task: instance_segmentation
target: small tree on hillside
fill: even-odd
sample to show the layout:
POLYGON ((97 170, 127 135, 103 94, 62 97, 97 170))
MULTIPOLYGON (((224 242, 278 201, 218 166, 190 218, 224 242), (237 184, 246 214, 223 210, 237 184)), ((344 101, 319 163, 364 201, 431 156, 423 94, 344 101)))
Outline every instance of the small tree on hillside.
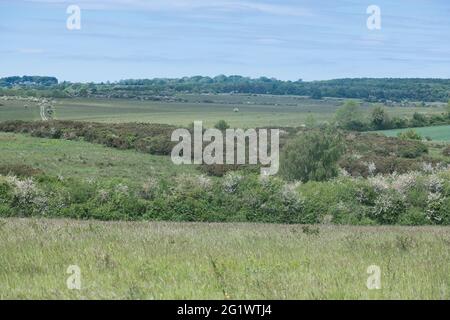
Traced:
POLYGON ((338 134, 323 130, 318 130, 304 133, 288 142, 281 153, 281 161, 280 172, 282 176, 288 180, 298 180, 305 182, 310 180, 319 181, 327 180, 338 175, 338 161, 344 152, 344 148, 341 136, 338 134))
POLYGON ((335 120, 338 126, 343 128, 352 130, 353 129, 358 129, 364 125, 362 119, 362 114, 361 109, 359 103, 353 100, 349 100, 344 103, 344 105, 337 110, 335 114, 335 120))
POLYGON ((384 108, 380 106, 376 106, 372 111, 371 116, 371 120, 372 126, 376 129, 380 130, 389 128, 390 124, 390 120, 389 116, 384 108))
POLYGON ((224 131, 229 128, 230 128, 230 127, 226 121, 224 120, 219 120, 215 125, 214 127, 219 130, 224 131))
POLYGON ((415 112, 411 121, 411 125, 414 127, 422 127, 428 125, 427 119, 425 115, 421 114, 422 113, 415 112))

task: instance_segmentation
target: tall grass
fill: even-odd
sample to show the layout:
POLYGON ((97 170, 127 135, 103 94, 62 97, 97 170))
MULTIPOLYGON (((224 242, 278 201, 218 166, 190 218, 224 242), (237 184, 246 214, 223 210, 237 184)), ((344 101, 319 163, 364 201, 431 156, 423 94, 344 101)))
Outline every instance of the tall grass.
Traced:
POLYGON ((448 299, 450 295, 450 227, 342 227, 322 225, 313 232, 305 232, 312 229, 297 225, 165 223, 125 222, 104 222, 36 219, 1 219, 0 226, 0 298, 97 299, 294 299, 448 299), (70 274, 65 273, 69 265, 78 265, 81 270, 81 290, 69 290, 65 283, 70 274), (366 286, 369 265, 378 265, 381 269, 381 290, 369 290, 366 286))

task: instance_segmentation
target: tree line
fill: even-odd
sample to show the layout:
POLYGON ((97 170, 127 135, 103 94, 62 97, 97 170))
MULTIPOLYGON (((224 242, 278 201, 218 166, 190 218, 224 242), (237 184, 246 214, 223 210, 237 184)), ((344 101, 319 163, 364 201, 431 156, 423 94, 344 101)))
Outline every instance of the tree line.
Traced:
POLYGON ((60 82, 54 77, 43 77, 31 76, 0 78, 0 93, 5 95, 14 93, 24 95, 45 96, 58 98, 63 97, 80 97, 139 98, 162 96, 169 96, 179 93, 231 93, 254 94, 293 95, 307 96, 317 99, 328 97, 361 99, 372 102, 401 101, 448 101, 450 97, 450 79, 414 78, 352 78, 317 81, 284 81, 268 77, 252 78, 235 75, 231 76, 220 75, 215 77, 198 76, 178 78, 131 79, 114 82, 90 83, 82 83, 60 82))

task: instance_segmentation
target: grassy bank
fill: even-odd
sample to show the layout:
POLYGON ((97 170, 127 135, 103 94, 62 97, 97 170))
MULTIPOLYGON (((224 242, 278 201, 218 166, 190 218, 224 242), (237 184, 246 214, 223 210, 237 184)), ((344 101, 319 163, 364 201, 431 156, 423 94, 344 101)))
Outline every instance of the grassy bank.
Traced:
MULTIPOLYGON (((414 128, 415 131, 420 135, 425 138, 425 137, 430 138, 434 141, 450 141, 450 125, 446 125, 442 126, 432 126, 428 127, 414 128)), ((411 129, 409 128, 405 129, 398 129, 390 130, 376 131, 379 133, 383 134, 387 136, 396 137, 400 133, 411 129)))
POLYGON ((86 180, 90 179, 99 180, 119 179, 129 185, 140 185, 150 177, 167 177, 183 173, 196 173, 197 171, 194 166, 180 166, 174 165, 169 157, 142 153, 131 150, 119 150, 82 141, 74 141, 36 138, 24 135, 18 135, 7 133, 0 133, 0 173, 7 174, 7 168, 12 168, 17 165, 27 166, 50 175, 64 177, 75 177, 86 180))
POLYGON ((0 298, 92 298, 96 299, 109 298, 168 299, 177 298, 204 299, 291 299, 295 298, 318 299, 373 299, 377 298, 398 299, 448 299, 450 295, 450 227, 355 227, 333 226, 307 227, 298 225, 163 223, 104 222, 34 219, 0 219, 0 298), (65 283, 70 274, 65 273, 69 265, 78 265, 81 271, 81 290, 69 290, 65 283), (366 271, 371 264, 381 267, 381 290, 367 290, 366 283, 369 276, 366 271))

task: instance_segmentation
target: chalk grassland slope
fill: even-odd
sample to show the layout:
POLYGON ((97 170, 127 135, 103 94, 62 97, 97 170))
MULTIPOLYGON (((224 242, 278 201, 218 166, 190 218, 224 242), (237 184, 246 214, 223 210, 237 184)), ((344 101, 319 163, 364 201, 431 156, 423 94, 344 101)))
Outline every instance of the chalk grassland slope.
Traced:
MULTIPOLYGON (((342 105, 342 99, 313 100, 300 97, 284 96, 221 95, 184 95, 181 102, 140 101, 123 99, 58 99, 54 105, 56 118, 62 120, 75 120, 116 123, 131 122, 137 122, 160 123, 178 125, 187 125, 197 120, 203 121, 206 126, 212 126, 220 119, 226 120, 232 127, 247 128, 266 126, 295 127, 304 124, 309 116, 313 116, 317 122, 331 121, 338 107, 342 105)), ((30 102, 26 109, 23 101, 6 100, 1 102, 0 111, 0 121, 13 120, 40 120, 39 108, 30 102)), ((433 114, 441 114, 443 110, 441 107, 388 107, 388 112, 393 116, 404 116, 411 117, 414 112, 433 114)), ((368 104, 364 109, 369 110, 368 104)))
POLYGON ((320 226, 314 233, 306 232, 307 228, 296 225, 233 224, 96 222, 85 221, 34 219, 0 219, 0 299, 56 299, 292 299, 450 299, 450 227, 436 227, 404 228, 394 227, 352 227, 320 226), (68 265, 78 265, 81 271, 81 290, 69 290, 66 285, 68 265), (366 286, 368 275, 366 270, 372 264, 381 268, 381 290, 368 290, 366 286))
MULTIPOLYGON (((436 141, 450 141, 450 125, 445 125, 447 126, 434 126, 428 127, 414 128, 415 131, 423 137, 428 137, 436 141)), ((402 132, 409 129, 394 129, 396 130, 391 130, 377 131, 387 136, 396 136, 401 132, 402 132)))

